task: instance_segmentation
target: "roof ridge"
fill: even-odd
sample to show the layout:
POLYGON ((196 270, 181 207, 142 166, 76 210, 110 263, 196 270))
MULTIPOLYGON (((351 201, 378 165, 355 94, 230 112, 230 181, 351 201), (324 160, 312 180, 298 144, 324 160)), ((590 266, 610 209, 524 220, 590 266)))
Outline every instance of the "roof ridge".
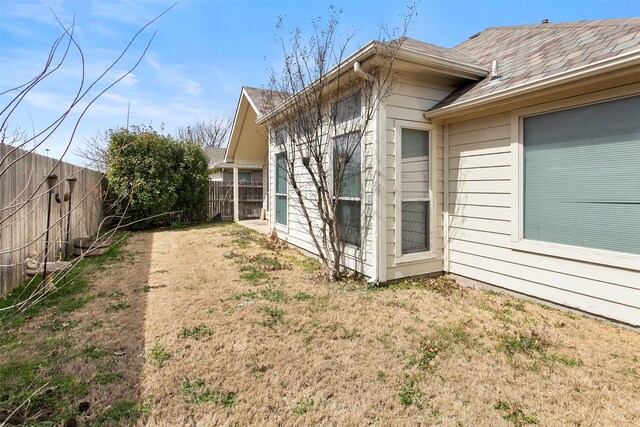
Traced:
POLYGON ((545 23, 527 24, 506 26, 500 26, 488 27, 482 31, 494 30, 492 31, 511 30, 526 30, 534 27, 545 28, 556 28, 560 27, 567 28, 602 27, 607 27, 633 25, 640 24, 640 17, 633 17, 629 18, 610 18, 599 20, 587 20, 563 22, 559 22, 555 23, 551 22, 545 23))

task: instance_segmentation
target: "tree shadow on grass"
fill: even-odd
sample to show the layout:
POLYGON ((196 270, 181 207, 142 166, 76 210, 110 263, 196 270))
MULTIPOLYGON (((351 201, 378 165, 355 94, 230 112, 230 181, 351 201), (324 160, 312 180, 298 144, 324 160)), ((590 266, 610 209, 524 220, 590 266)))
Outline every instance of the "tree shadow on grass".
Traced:
MULTIPOLYGON (((141 373, 145 365, 144 324, 148 295, 153 289, 148 285, 153 233, 138 233, 130 236, 127 240, 116 244, 104 255, 79 262, 64 280, 57 281, 57 290, 43 303, 20 316, 9 319, 0 326, 0 423, 6 420, 8 425, 49 423, 67 425, 85 424, 94 425, 132 424, 148 412, 147 406, 141 400, 141 373)), ((11 295, 4 303, 11 302, 11 295)))

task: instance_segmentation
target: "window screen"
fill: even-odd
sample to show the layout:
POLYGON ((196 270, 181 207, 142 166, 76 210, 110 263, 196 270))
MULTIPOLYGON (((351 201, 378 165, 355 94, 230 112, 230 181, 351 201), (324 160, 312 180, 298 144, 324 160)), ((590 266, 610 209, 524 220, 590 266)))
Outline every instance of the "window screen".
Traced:
POLYGON ((354 93, 354 94, 336 102, 334 105, 334 115, 336 124, 342 123, 360 116, 361 114, 361 93, 359 92, 354 93))
POLYGON ((534 240, 622 252, 640 254, 640 96, 523 118, 524 171, 524 238, 534 240))
POLYGON ((287 162, 284 154, 276 154, 276 181, 275 185, 276 201, 276 219, 277 223, 285 225, 287 224, 287 162))
POLYGON ((429 131, 403 128, 401 136, 401 192, 402 196, 401 207, 401 254, 429 251, 429 131))
POLYGON ((339 236, 341 242, 360 247, 361 239, 361 160, 360 135, 359 131, 334 137, 334 150, 333 154, 334 160, 334 192, 339 194, 336 215, 339 236), (338 180, 340 172, 343 171, 342 181, 338 180))

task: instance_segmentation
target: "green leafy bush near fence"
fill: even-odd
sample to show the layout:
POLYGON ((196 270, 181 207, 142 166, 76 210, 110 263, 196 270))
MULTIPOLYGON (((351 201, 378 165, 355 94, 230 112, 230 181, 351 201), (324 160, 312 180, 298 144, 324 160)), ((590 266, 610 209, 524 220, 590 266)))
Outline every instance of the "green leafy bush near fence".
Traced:
POLYGON ((108 150, 108 177, 111 195, 115 203, 115 212, 117 216, 124 216, 123 224, 130 224, 130 229, 140 230, 169 225, 176 216, 189 222, 199 222, 205 220, 207 215, 207 156, 199 146, 179 142, 168 136, 161 135, 151 128, 143 127, 134 127, 130 130, 122 129, 111 132, 108 150), (171 211, 180 213, 171 215, 171 211))

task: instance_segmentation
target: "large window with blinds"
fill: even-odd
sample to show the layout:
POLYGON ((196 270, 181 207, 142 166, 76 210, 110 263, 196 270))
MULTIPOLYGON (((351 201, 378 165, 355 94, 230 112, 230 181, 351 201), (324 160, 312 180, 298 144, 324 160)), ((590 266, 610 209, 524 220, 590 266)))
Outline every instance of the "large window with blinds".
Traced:
POLYGON ((523 203, 523 235, 524 239, 634 254, 640 254, 640 96, 616 100, 523 118, 523 160, 524 164, 523 203))
POLYGON ((409 128, 402 128, 400 146, 401 144, 401 207, 400 211, 401 219, 401 251, 402 255, 430 251, 430 237, 429 212, 430 208, 429 189, 429 142, 430 136, 429 131, 409 128))

